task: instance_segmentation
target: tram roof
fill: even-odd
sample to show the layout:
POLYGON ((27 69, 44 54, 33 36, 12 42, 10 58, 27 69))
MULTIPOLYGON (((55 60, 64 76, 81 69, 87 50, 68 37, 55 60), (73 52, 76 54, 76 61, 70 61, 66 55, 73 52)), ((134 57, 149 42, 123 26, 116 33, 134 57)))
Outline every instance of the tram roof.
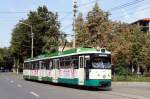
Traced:
POLYGON ((74 48, 76 49, 71 49, 61 52, 61 51, 53 53, 49 53, 37 56, 38 57, 33 58, 29 58, 26 60, 25 61, 25 62, 37 60, 45 59, 54 58, 66 56, 71 55, 82 54, 86 54, 90 53, 88 54, 94 53, 109 54, 110 54, 112 53, 104 48, 94 49, 96 48, 74 48))

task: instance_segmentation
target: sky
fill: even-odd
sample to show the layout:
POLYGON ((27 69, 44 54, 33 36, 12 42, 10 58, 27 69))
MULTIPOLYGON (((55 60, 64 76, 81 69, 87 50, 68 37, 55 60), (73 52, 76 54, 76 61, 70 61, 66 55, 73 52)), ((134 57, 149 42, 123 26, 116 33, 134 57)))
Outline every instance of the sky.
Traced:
MULTIPOLYGON (((58 12, 59 16, 59 19, 61 23, 61 30, 66 32, 68 34, 72 34, 72 25, 73 13, 71 13, 72 11, 73 0, 1 0, 0 3, 0 47, 8 47, 10 46, 11 36, 12 31, 15 26, 19 21, 19 20, 28 18, 27 17, 27 13, 30 11, 34 11, 40 6, 46 5, 50 11, 57 12, 58 12)), ((88 11, 91 10, 96 1, 97 1, 101 9, 105 11, 109 11, 111 15, 108 18, 114 21, 120 21, 124 22, 131 23, 139 19, 148 18, 150 18, 150 0, 77 0, 77 4, 79 5, 78 9, 78 13, 81 12, 83 13, 84 17, 86 17, 88 11), (119 8, 115 8, 124 4, 132 2, 136 2, 134 1, 142 1, 126 7, 119 8)))

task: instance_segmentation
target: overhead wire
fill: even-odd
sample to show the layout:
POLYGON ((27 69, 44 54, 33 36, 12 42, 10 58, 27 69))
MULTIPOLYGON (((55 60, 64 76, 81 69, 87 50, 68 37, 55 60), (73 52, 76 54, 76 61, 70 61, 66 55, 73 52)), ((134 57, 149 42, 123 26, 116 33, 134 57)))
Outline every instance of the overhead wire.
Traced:
MULTIPOLYGON (((150 6, 143 8, 138 10, 139 12, 144 11, 148 9, 150 9, 150 6)), ((124 15, 116 17, 113 17, 113 19, 116 19, 124 17, 124 15)), ((130 12, 127 14, 133 14, 137 12, 135 12, 130 12)))
POLYGON ((140 3, 146 0, 135 0, 130 2, 114 7, 109 9, 108 11, 115 11, 123 8, 128 7, 132 5, 140 3))

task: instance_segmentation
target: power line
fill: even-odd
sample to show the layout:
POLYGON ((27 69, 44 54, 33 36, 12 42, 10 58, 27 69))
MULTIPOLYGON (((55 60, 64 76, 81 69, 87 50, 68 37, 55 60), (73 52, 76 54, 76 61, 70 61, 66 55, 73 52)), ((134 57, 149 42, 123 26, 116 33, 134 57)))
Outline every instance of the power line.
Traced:
POLYGON ((60 30, 64 30, 69 27, 73 25, 71 24, 69 24, 65 26, 60 30))
MULTIPOLYGON (((139 12, 150 9, 150 6, 144 8, 143 9, 139 9, 139 12)), ((124 15, 116 17, 112 18, 115 19, 116 19, 124 17, 124 15)), ((135 12, 130 12, 127 14, 133 14, 137 12, 135 12)))
POLYGON ((17 14, 24 13, 22 14, 27 13, 29 12, 19 11, 12 12, 8 11, 4 11, 0 12, 0 14, 17 14))
POLYGON ((101 0, 94 0, 87 3, 81 4, 77 7, 81 7, 86 6, 90 4, 92 4, 96 2, 99 2, 101 0))
MULTIPOLYGON (((94 1, 89 1, 91 2, 81 4, 78 6, 76 7, 78 8, 86 6, 90 4, 92 4, 96 2, 99 2, 101 0, 92 0, 94 1)), ((69 11, 64 17, 59 20, 64 20, 65 19, 72 14, 72 11, 69 11)))
POLYGON ((65 16, 60 19, 61 21, 68 17, 72 14, 72 11, 68 12, 65 16))
POLYGON ((144 1, 146 0, 135 0, 130 2, 129 2, 115 7, 110 9, 110 10, 107 11, 114 11, 127 7, 144 1))

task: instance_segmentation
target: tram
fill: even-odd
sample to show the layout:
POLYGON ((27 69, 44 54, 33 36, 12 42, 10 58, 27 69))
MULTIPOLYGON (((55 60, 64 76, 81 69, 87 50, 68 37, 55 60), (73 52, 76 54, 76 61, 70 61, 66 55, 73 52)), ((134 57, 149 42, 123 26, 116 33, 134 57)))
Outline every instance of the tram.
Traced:
POLYGON ((110 52, 103 48, 98 50, 93 48, 75 48, 77 49, 73 49, 67 50, 63 52, 59 52, 51 54, 40 56, 32 59, 28 59, 24 61, 23 76, 24 79, 28 80, 45 81, 43 82, 59 83, 66 84, 83 86, 92 87, 98 87, 96 88, 103 87, 111 87, 111 52, 110 52))

